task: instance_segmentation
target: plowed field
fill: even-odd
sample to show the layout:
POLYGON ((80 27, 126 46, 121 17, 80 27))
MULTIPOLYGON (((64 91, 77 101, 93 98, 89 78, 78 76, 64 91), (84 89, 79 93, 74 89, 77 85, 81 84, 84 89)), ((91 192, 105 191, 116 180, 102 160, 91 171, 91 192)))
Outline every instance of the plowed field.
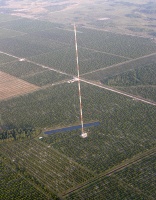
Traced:
POLYGON ((39 87, 35 85, 34 85, 22 80, 8 74, 0 71, 0 100, 2 100, 14 97, 20 95, 24 94, 37 90, 39 87))

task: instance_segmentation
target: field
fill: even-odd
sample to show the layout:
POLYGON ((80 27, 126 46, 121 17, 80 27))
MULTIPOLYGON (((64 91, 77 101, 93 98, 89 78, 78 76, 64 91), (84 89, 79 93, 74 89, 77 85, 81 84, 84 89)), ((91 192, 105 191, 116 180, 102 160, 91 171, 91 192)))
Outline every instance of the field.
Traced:
POLYGON ((117 200, 124 199, 154 199, 155 197, 155 188, 154 184, 155 180, 154 176, 155 170, 155 163, 156 159, 155 155, 152 155, 147 158, 143 159, 143 160, 112 175, 101 178, 99 178, 99 180, 89 184, 85 187, 84 188, 70 194, 64 198, 69 200, 72 199, 98 199, 96 200, 103 199, 119 199, 117 200))
POLYGON ((27 200, 36 199, 37 196, 37 199, 41 200, 45 199, 46 200, 48 199, 48 197, 42 193, 36 188, 35 189, 34 185, 29 183, 25 178, 21 176, 17 170, 12 169, 12 165, 11 167, 1 155, 0 158, 0 173, 1 181, 0 194, 0 198, 3 199, 13 199, 22 200, 20 199, 27 200), (7 184, 7 188, 6 186, 7 184))
MULTIPOLYGON (((12 133, 19 130, 19 137, 4 140, 0 137, 1 168, 5 176, 3 181, 6 186, 11 179, 20 181, 13 187, 7 186, 8 190, 7 196, 11 195, 12 189, 22 185, 20 190, 24 191, 22 187, 27 187, 28 194, 32 192, 33 197, 24 194, 25 198, 30 199, 36 196, 40 199, 104 199, 150 199, 154 199, 153 185, 154 181, 154 174, 153 170, 155 159, 153 155, 155 151, 156 97, 155 85, 156 69, 156 44, 153 39, 119 34, 77 26, 77 34, 83 109, 84 123, 96 121, 100 122, 99 126, 84 129, 88 134, 87 138, 80 137, 81 130, 65 132, 45 136, 44 131, 52 129, 65 127, 80 124, 79 115, 79 105, 77 81, 74 77, 77 75, 74 42, 74 34, 72 25, 60 24, 31 19, 19 18, 8 18, 0 20, 1 31, 0 32, 0 83, 1 87, 0 102, 0 133, 12 133), (41 131, 31 137, 20 135, 20 130, 26 127, 41 131), (144 179, 148 182, 148 175, 152 183, 146 185, 144 179), (10 174, 6 174, 10 169, 10 174)), ((17 193, 17 199, 23 198, 21 193, 17 193)), ((5 195, 5 189, 2 194, 5 195)))
POLYGON ((93 177, 94 175, 90 172, 84 168, 83 168, 76 163, 64 156, 60 154, 56 151, 55 150, 50 148, 35 140, 25 142, 21 143, 17 143, 10 145, 5 144, 0 147, 4 154, 16 163, 17 166, 25 168, 22 170, 25 170, 29 172, 30 176, 34 177, 48 189, 52 192, 62 193, 68 189, 73 187, 78 184, 82 183, 89 178, 93 177), (63 172, 66 171, 66 173, 63 172))
POLYGON ((40 87, 38 87, 34 85, 17 78, 5 73, 0 71, 0 100, 6 100, 4 99, 12 98, 12 97, 24 94, 31 92, 32 92, 38 89, 40 87))
MULTIPOLYGON (((42 20, 46 22, 44 27, 49 27, 48 21, 69 25, 75 22, 80 25, 87 26, 96 29, 102 29, 106 31, 118 32, 121 33, 141 36, 146 37, 155 37, 156 32, 155 19, 156 5, 155 0, 143 0, 145 1, 137 0, 130 0, 126 1, 122 0, 105 1, 101 0, 93 0, 91 4, 89 0, 81 1, 71 0, 67 1, 65 0, 50 2, 47 0, 38 1, 33 3, 29 0, 25 0, 21 1, 13 0, 12 1, 8 0, 7 2, 1 1, 0 12, 13 15, 14 19, 18 19, 20 16, 28 18, 42 20)), ((34 31, 37 23, 29 23, 29 19, 28 19, 24 25, 26 26, 21 26, 19 21, 16 25, 19 29, 26 30, 30 28, 34 31)), ((13 20, 6 15, 6 20, 2 14, 1 17, 3 21, 13 20)), ((12 24, 9 25, 12 26, 12 24)))

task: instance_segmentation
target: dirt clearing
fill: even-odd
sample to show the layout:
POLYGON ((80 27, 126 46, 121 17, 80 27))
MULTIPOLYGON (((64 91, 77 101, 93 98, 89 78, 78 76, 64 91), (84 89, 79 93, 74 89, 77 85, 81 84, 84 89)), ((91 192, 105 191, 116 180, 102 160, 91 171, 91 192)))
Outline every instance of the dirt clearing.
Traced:
POLYGON ((32 92, 38 89, 39 89, 39 87, 35 85, 29 83, 20 79, 3 72, 0 71, 0 100, 2 100, 14 97, 20 95, 26 94, 27 93, 32 92))

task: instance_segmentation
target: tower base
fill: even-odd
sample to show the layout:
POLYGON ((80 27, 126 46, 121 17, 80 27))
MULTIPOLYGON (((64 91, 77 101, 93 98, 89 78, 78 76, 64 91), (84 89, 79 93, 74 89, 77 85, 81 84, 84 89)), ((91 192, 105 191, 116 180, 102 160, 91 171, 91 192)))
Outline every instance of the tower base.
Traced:
POLYGON ((86 138, 88 136, 87 133, 82 133, 81 136, 82 138, 86 138))

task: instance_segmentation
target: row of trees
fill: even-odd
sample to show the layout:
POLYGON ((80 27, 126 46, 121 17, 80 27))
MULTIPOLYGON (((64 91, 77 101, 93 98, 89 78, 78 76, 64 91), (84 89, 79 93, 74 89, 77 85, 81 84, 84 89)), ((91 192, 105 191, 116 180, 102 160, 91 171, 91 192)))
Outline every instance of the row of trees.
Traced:
POLYGON ((35 129, 30 127, 31 128, 19 128, 7 129, 3 130, 1 127, 0 134, 0 141, 9 140, 9 141, 12 140, 21 140, 25 138, 31 138, 36 132, 36 130, 35 129))

